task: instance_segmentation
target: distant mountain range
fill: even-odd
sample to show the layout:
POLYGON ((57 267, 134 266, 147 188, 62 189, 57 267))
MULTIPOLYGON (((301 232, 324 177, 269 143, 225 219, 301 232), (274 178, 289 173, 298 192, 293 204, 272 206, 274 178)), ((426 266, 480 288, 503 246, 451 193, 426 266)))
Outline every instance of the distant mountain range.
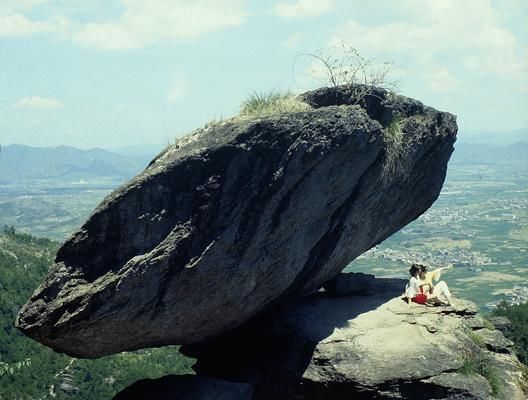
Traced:
POLYGON ((460 132, 457 136, 457 143, 473 143, 486 144, 505 145, 509 145, 521 142, 528 142, 528 128, 519 129, 506 131, 466 131, 460 132))
MULTIPOLYGON (((0 147, 0 184, 13 183, 29 180, 44 180, 68 182, 103 179, 122 182, 133 177, 143 170, 148 164, 165 146, 160 144, 149 144, 114 148, 107 150, 98 148, 84 150, 69 146, 47 147, 32 147, 24 145, 14 144, 0 147)), ((528 167, 527 155, 528 151, 528 130, 518 130, 500 133, 469 132, 461 133, 455 145, 455 151, 449 163, 453 164, 504 164, 521 163, 528 167)))
POLYGON ((455 150, 449 164, 521 164, 528 168, 528 141, 507 145, 503 145, 479 143, 455 142, 455 150))
POLYGON ((59 180, 63 182, 87 179, 97 179, 102 178, 119 180, 130 179, 146 167, 151 159, 158 153, 155 149, 147 149, 148 154, 138 154, 130 155, 118 154, 107 150, 96 148, 88 150, 82 150, 74 147, 64 146, 39 148, 15 144, 2 147, 0 153, 0 183, 19 182, 23 180, 59 180))
POLYGON ((455 145, 455 151, 450 160, 451 165, 485 164, 516 165, 524 168, 528 167, 528 128, 504 131, 464 131, 458 133, 455 145))

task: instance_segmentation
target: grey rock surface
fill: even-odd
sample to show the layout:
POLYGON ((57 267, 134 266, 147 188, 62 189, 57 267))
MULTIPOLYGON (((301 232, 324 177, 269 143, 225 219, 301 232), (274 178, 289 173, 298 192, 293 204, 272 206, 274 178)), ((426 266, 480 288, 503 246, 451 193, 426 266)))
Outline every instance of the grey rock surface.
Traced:
POLYGON ((310 111, 282 114, 266 118, 233 120, 211 125, 196 131, 165 150, 138 176, 108 196, 79 230, 63 244, 47 277, 19 313, 16 324, 23 333, 58 351, 78 357, 94 358, 122 351, 171 344, 185 344, 199 342, 234 328, 263 311, 313 292, 338 273, 353 259, 385 239, 428 209, 440 194, 457 129, 454 116, 425 106, 418 101, 381 91, 356 105, 317 103, 323 90, 306 94, 304 98, 316 108, 310 111))
POLYGON ((465 324, 466 327, 472 330, 475 330, 484 328, 486 325, 486 324, 483 318, 474 318, 467 320, 465 324))
POLYGON ((370 293, 336 297, 320 292, 260 317, 232 332, 207 342, 183 347, 183 353, 198 358, 195 367, 197 373, 224 379, 250 383, 255 386, 254 399, 277 400, 298 398, 307 400, 362 399, 491 399, 500 397, 520 400, 525 398, 520 384, 522 371, 515 356, 483 349, 473 342, 466 325, 472 319, 479 319, 477 307, 471 302, 456 298, 452 299, 452 306, 427 307, 415 304, 410 306, 400 297, 405 281, 394 279, 377 279, 370 293), (484 359, 487 371, 501 382, 500 393, 494 393, 488 379, 478 373, 482 367, 477 366, 475 371, 462 372, 469 362, 477 363, 484 359), (228 359, 230 367, 225 366, 228 359))
POLYGON ((514 343, 503 335, 501 331, 484 328, 476 331, 483 339, 484 344, 486 345, 489 350, 500 353, 510 353, 512 347, 514 343))
MULTIPOLYGON (((490 385, 486 378, 477 374, 463 374, 455 372, 450 373, 444 373, 424 380, 423 383, 434 387, 438 387, 437 391, 445 393, 452 398, 467 399, 488 399, 492 390, 490 385)), ((444 393, 441 397, 447 397, 444 393)))

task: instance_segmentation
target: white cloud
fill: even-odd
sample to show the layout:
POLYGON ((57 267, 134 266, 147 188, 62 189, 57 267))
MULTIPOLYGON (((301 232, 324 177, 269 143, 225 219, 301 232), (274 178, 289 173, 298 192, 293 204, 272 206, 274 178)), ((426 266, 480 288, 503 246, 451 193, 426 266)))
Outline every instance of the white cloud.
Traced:
POLYGON ((159 0, 155 2, 149 2, 142 0, 121 0, 126 9, 117 20, 99 23, 88 23, 82 26, 73 36, 73 40, 81 45, 105 49, 127 49, 144 47, 162 41, 178 41, 194 39, 205 34, 227 27, 241 24, 246 20, 245 0, 229 0, 225 1, 213 0, 190 1, 184 0, 159 0))
MULTIPOLYGON (((521 46, 513 32, 505 25, 500 13, 489 0, 468 0, 464 1, 446 0, 401 0, 398 5, 401 18, 396 22, 390 19, 384 23, 376 25, 363 24, 359 19, 353 19, 337 29, 330 39, 330 45, 334 45, 343 40, 354 45, 364 54, 381 55, 386 58, 398 57, 413 65, 415 75, 417 70, 421 73, 425 83, 433 90, 454 90, 459 86, 457 80, 445 65, 461 66, 467 72, 504 79, 516 79, 526 81, 528 74, 528 58, 523 56, 521 46), (447 79, 445 85, 441 86, 438 82, 443 78, 447 79)), ((396 6, 389 2, 386 12, 390 14, 396 11, 389 8, 396 6)))
POLYGON ((286 48, 294 48, 298 46, 302 39, 302 34, 299 32, 295 32, 282 42, 281 45, 286 48))
POLYGON ((35 110, 50 110, 63 108, 64 104, 60 100, 52 98, 47 98, 35 96, 29 96, 18 99, 14 105, 17 108, 22 109, 35 110))
POLYGON ((49 2, 49 0, 2 0, 0 3, 0 13, 4 14, 8 14, 12 13, 16 11, 22 10, 26 11, 49 2))
POLYGON ((293 19, 318 16, 330 11, 334 6, 332 0, 302 0, 288 1, 285 0, 275 3, 274 10, 277 15, 283 18, 293 19))
POLYGON ((36 20, 28 17, 23 13, 30 11, 35 8, 48 2, 48 0, 0 0, 0 37, 5 36, 23 37, 41 33, 57 32, 64 28, 65 20, 61 17, 56 17, 46 20, 36 20))
POLYGON ((183 101, 189 92, 190 84, 188 80, 181 72, 178 72, 173 74, 166 96, 167 102, 171 104, 174 103, 179 103, 183 101))
POLYGON ((424 72, 422 75, 422 79, 427 86, 432 92, 437 93, 447 93, 451 92, 455 90, 459 87, 460 82, 455 78, 450 73, 447 68, 443 67, 436 67, 429 71, 424 72))
POLYGON ((144 47, 163 41, 173 41, 191 40, 226 27, 240 25, 247 19, 246 0, 159 0, 155 1, 133 0, 119 0, 123 9, 120 15, 97 22, 92 21, 82 22, 76 21, 65 14, 67 7, 47 7, 48 0, 0 0, 0 36, 28 36, 40 33, 52 32, 83 46, 110 50, 115 49, 127 49, 144 47), (53 14, 42 20, 36 20, 28 16, 28 12, 39 6, 53 14))
POLYGON ((4 15, 0 15, 0 36, 30 36, 37 33, 51 32, 55 32, 60 28, 55 21, 40 21, 32 20, 19 13, 13 13, 15 14, 4 15))

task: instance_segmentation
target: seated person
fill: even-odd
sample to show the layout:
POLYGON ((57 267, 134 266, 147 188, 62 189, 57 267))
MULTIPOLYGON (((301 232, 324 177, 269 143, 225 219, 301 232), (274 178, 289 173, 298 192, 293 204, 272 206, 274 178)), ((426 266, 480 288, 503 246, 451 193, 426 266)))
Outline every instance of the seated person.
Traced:
POLYGON ((427 294, 423 293, 420 289, 419 276, 420 272, 420 268, 415 264, 413 264, 410 269, 409 272, 411 276, 406 286, 405 294, 409 307, 412 301, 419 304, 425 304, 427 301, 427 294))
POLYGON ((436 300, 434 303, 439 304, 450 305, 451 293, 446 283, 443 280, 433 285, 433 281, 437 281, 440 279, 441 273, 444 270, 452 268, 452 266, 445 267, 436 269, 428 273, 428 268, 426 265, 416 264, 420 269, 418 276, 419 285, 423 293, 427 293, 433 295, 436 300))

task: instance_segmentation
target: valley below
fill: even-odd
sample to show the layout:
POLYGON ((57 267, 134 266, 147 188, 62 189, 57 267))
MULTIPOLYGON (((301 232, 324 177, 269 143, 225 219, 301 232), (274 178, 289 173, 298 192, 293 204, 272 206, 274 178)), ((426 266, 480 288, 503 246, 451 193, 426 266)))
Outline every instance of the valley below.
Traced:
POLYGON ((385 241, 350 263, 346 271, 371 273, 381 277, 407 277, 408 266, 415 262, 427 263, 433 268, 453 264, 453 269, 447 271, 442 276, 457 297, 466 298, 476 303, 483 312, 489 312, 502 300, 516 304, 528 301, 528 167, 522 163, 502 164, 472 164, 458 163, 454 162, 450 164, 446 181, 438 200, 427 212, 385 241))

